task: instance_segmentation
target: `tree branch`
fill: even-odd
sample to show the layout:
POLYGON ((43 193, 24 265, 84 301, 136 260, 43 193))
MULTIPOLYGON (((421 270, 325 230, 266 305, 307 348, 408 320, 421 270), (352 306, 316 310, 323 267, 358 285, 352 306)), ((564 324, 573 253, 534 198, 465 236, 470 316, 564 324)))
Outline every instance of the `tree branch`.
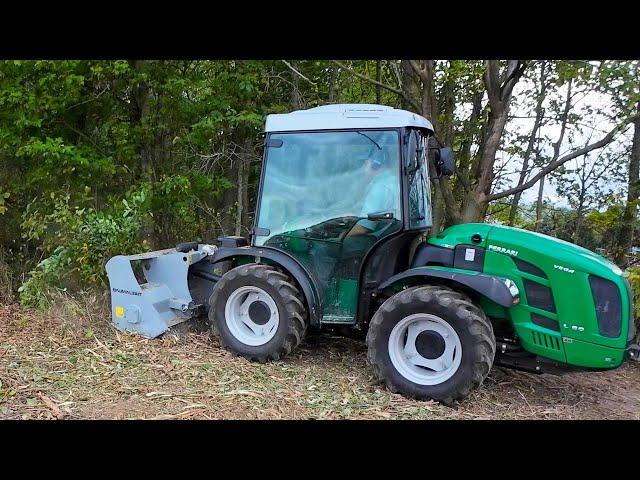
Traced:
POLYGON ((103 90, 99 92, 96 96, 83 101, 70 106, 65 109, 66 110, 70 110, 81 105, 91 102, 96 100, 101 96, 109 89, 109 85, 107 85, 103 90))
POLYGON ((75 133, 79 135, 85 139, 97 150, 105 157, 110 157, 111 155, 100 148, 94 141, 94 140, 83 132, 70 125, 67 121, 63 119, 56 119, 55 122, 60 123, 64 125, 75 133))
POLYGON ((343 64, 333 59, 332 62, 341 68, 357 77, 370 83, 379 86, 400 96, 404 98, 407 102, 411 104, 414 109, 419 112, 421 111, 421 108, 409 97, 401 90, 393 87, 362 74, 343 64))
POLYGON ((505 99, 510 97, 513 89, 515 85, 523 74, 528 65, 527 62, 522 62, 518 60, 509 61, 505 82, 504 80, 500 88, 500 94, 501 100, 505 99))
POLYGON ((534 176, 523 184, 504 191, 493 194, 487 196, 487 201, 492 201, 506 197, 525 190, 533 186, 541 178, 565 163, 573 159, 586 154, 596 149, 601 148, 611 142, 615 136, 632 122, 640 117, 640 112, 630 117, 629 117, 615 127, 604 137, 600 140, 575 151, 551 162, 534 176))
POLYGON ((491 107, 495 107, 500 101, 499 90, 500 90, 499 67, 499 62, 495 60, 490 60, 485 63, 486 68, 483 75, 483 79, 491 107))
POLYGON ((302 78, 315 87, 317 87, 317 84, 311 80, 301 73, 288 62, 285 60, 281 60, 283 63, 295 73, 302 78))
POLYGON ((429 80, 426 71, 419 66, 417 62, 413 60, 409 60, 410 65, 416 74, 423 82, 427 82, 429 80))

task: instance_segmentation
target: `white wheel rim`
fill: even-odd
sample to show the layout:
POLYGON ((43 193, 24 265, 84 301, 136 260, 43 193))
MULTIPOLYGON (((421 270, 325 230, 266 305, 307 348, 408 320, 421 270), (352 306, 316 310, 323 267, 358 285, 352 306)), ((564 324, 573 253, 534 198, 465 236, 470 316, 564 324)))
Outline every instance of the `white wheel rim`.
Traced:
POLYGON ((228 298, 225 305, 225 316, 226 324, 232 334, 238 341, 251 346, 259 346, 265 344, 275 336, 279 323, 279 313, 276 303, 270 295, 260 288, 253 286, 245 286, 237 289, 228 298))
POLYGON ((460 366, 462 355, 462 346, 458 335, 451 325, 441 318, 435 315, 424 313, 408 315, 395 325, 390 334, 388 344, 389 355, 392 363, 398 372, 406 379, 420 385, 436 385, 444 382, 453 376, 460 366), (418 338, 422 333, 422 338, 417 342, 418 338))

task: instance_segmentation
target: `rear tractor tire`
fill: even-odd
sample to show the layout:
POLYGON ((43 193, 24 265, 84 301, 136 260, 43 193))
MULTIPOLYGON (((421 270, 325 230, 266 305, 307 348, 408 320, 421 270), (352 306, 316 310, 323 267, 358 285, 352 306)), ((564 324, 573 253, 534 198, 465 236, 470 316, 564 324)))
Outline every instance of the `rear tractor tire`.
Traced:
POLYGON ((308 322, 306 310, 302 295, 292 279, 287 275, 270 266, 261 264, 247 264, 232 269, 225 273, 215 286, 209 301, 210 307, 208 316, 210 328, 225 348, 236 354, 251 360, 263 363, 272 360, 277 360, 288 354, 300 344, 306 334, 308 322))
POLYGON ((482 384, 492 367, 495 355, 496 343, 492 327, 484 312, 464 294, 443 286, 420 286, 406 289, 394 295, 385 301, 372 318, 367 335, 368 358, 378 378, 385 383, 392 392, 420 400, 432 399, 448 405, 467 396, 472 390, 482 384))

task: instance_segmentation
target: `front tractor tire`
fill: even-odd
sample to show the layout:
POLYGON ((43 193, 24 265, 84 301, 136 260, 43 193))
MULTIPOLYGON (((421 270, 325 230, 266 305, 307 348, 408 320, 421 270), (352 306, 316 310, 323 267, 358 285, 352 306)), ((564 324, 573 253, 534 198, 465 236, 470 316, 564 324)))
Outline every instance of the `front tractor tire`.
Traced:
POLYGON ((225 273, 215 286, 209 301, 210 307, 208 316, 211 330, 219 339, 223 347, 250 360, 263 363, 272 360, 277 360, 288 354, 300 344, 306 333, 308 323, 306 310, 302 295, 292 279, 287 275, 270 266, 261 264, 247 264, 232 269, 225 273))
POLYGON ((492 327, 484 312, 464 294, 443 286, 421 286, 405 289, 386 300, 372 318, 367 335, 368 358, 377 376, 392 392, 420 400, 433 399, 449 406, 468 395, 472 389, 480 386, 488 375, 495 357, 496 343, 492 327))

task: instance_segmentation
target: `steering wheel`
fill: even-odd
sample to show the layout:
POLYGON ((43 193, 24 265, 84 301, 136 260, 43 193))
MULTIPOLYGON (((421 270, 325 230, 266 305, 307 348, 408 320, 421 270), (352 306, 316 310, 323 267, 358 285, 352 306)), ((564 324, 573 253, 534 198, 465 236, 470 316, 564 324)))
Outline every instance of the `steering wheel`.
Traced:
MULTIPOLYGON (((342 242, 353 229, 358 223, 361 220, 365 219, 365 217, 356 217, 352 224, 351 223, 350 227, 341 232, 339 236, 338 235, 338 240, 342 242)), ((345 223, 349 223, 348 219, 345 223)))
POLYGON ((341 243, 346 238, 348 233, 350 232, 353 227, 352 225, 349 229, 346 229, 339 234, 338 239, 341 243))

